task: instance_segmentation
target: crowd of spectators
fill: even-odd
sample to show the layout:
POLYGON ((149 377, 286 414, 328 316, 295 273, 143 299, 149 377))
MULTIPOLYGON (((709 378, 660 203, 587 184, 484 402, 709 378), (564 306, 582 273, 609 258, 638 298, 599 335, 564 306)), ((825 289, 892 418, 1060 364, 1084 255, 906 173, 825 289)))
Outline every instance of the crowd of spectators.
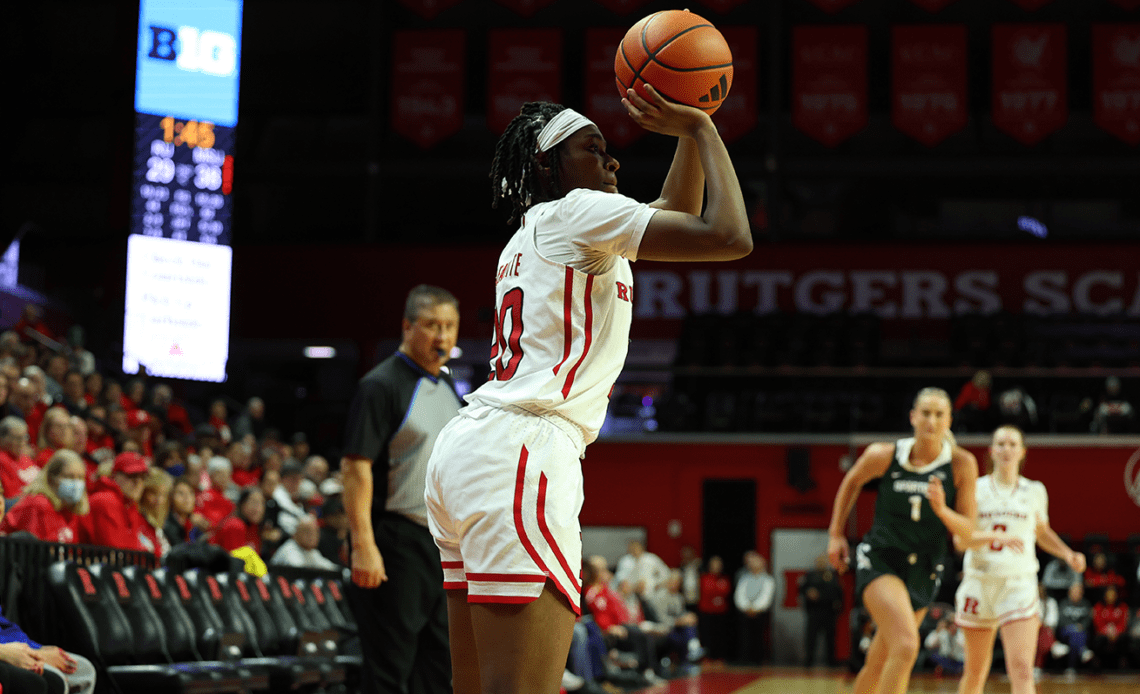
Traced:
POLYGON ((347 528, 338 472, 331 472, 326 458, 310 451, 305 433, 297 431, 287 442, 266 422, 265 403, 255 396, 234 413, 223 398, 208 404, 208 417, 196 422, 168 384, 137 375, 122 382, 97 368, 98 361, 83 346, 82 330, 73 328, 59 341, 31 306, 17 325, 0 335, 0 486, 7 511, 0 534, 24 533, 48 541, 93 544, 152 553, 160 559, 186 544, 211 543, 231 552, 247 546, 265 563, 326 569, 347 565, 347 528))

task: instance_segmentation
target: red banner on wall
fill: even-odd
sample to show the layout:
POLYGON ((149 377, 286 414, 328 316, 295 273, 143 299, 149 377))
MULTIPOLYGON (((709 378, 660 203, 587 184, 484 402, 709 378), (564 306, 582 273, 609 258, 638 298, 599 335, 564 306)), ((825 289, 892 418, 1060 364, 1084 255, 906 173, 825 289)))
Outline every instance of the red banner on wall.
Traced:
POLYGON ((993 80, 992 118, 996 127, 1026 145, 1035 144, 1064 125, 1067 119, 1066 31, 1063 24, 999 24, 992 27, 993 80))
POLYGON ((747 27, 722 27, 721 32, 724 36, 732 53, 734 77, 731 91, 713 117, 724 142, 731 142, 743 136, 756 126, 757 118, 757 86, 758 82, 757 49, 757 29, 751 25, 747 27))
POLYGON ((1028 11, 1034 11, 1047 4, 1051 3, 1054 0, 1010 0, 1010 1, 1028 11))
POLYGON ((400 0, 401 4, 405 5, 421 16, 427 19, 431 19, 444 10, 459 3, 462 0, 400 0))
POLYGON ((833 26, 795 26, 793 32, 793 123, 797 128, 825 145, 834 147, 864 127, 867 122, 867 28, 862 25, 837 25, 833 26))
POLYGON ((618 46, 625 33, 624 29, 592 28, 586 30, 585 115, 596 123, 610 146, 624 148, 640 138, 646 131, 631 119, 621 102, 614 72, 614 60, 618 46))
POLYGON ((1102 128, 1131 145, 1140 144, 1140 24, 1093 24, 1093 86, 1094 120, 1102 128))
POLYGON ((911 0, 911 2, 933 13, 938 12, 946 6, 955 1, 956 0, 911 0))
POLYGON ((535 101, 559 102, 561 98, 561 32, 556 29, 528 29, 524 30, 494 30, 489 33, 490 46, 487 114, 488 126, 494 133, 501 133, 526 102, 535 101))
POLYGON ((858 1, 859 0, 807 0, 826 12, 831 13, 835 13, 844 8, 858 1))
POLYGON ((621 15, 625 15, 645 4, 647 0, 595 0, 600 4, 609 9, 616 14, 621 15))
POLYGON ((392 129, 426 148, 457 132, 463 124, 464 54, 465 33, 461 30, 438 31, 403 31, 395 33, 392 78, 392 129))
POLYGON ((513 10, 520 15, 529 17, 541 8, 551 4, 555 0, 496 0, 500 4, 506 6, 513 10))
POLYGON ((934 146, 950 135, 963 129, 967 122, 967 34, 965 25, 931 25, 927 26, 894 26, 892 32, 892 121, 896 128, 928 146, 934 146))

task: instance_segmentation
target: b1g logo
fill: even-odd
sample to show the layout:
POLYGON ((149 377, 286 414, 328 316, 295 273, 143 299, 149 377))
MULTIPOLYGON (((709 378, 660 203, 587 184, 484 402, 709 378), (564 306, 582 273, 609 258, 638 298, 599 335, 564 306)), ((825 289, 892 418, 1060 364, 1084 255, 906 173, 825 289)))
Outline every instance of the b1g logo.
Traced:
POLYGON ((226 33, 187 26, 174 28, 155 25, 150 25, 151 43, 148 58, 175 62, 180 69, 220 76, 233 75, 237 67, 237 43, 234 37, 226 33))

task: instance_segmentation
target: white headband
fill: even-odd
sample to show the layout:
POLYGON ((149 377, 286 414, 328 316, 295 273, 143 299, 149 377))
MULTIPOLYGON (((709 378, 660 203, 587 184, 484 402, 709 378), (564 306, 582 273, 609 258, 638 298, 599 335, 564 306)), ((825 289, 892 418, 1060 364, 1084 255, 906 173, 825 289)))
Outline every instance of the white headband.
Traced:
POLYGON ((537 151, 547 151, 567 138, 575 132, 586 126, 595 125, 591 120, 570 108, 566 108, 560 112, 545 125, 538 135, 537 140, 537 151))

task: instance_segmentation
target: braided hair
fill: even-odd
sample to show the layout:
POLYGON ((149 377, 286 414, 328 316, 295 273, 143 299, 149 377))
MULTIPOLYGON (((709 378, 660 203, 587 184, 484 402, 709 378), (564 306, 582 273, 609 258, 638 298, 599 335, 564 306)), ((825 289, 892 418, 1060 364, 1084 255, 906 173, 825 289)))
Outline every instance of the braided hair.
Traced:
POLYGON ((508 224, 514 224, 533 203, 542 201, 548 193, 547 185, 556 190, 561 187, 559 150, 556 146, 545 154, 552 174, 545 180, 540 175, 535 159, 538 135, 546 124, 560 112, 566 110, 564 106, 548 102, 528 102, 523 105, 518 116, 511 121, 498 141, 492 163, 490 175, 493 208, 498 208, 500 200, 507 200, 511 206, 508 224))

